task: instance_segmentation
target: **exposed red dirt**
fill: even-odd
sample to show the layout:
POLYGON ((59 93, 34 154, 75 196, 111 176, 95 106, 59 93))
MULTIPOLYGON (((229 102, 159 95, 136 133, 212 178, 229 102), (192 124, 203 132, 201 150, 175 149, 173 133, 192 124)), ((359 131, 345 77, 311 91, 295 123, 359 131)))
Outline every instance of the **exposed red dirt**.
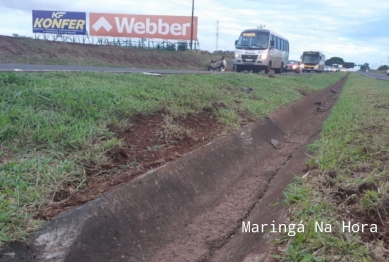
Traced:
POLYGON ((131 117, 128 121, 128 125, 123 128, 112 125, 108 127, 111 131, 115 133, 117 138, 123 138, 123 146, 114 148, 106 154, 110 157, 110 161, 101 165, 94 163, 90 163, 86 168, 87 180, 84 188, 80 191, 76 191, 74 185, 68 185, 66 190, 54 193, 52 201, 38 211, 35 217, 42 219, 49 219, 70 208, 84 203, 94 199, 101 194, 108 191, 113 187, 119 184, 127 182, 141 174, 160 166, 179 157, 183 154, 200 147, 210 142, 220 135, 225 128, 224 125, 217 121, 217 116, 214 114, 212 109, 205 109, 200 114, 190 114, 185 117, 173 118, 164 112, 158 112, 152 115, 146 115, 138 114, 131 117))
MULTIPOLYGON (((259 261, 269 255, 271 237, 266 236, 266 232, 251 234, 241 233, 241 221, 249 221, 260 224, 285 221, 286 213, 282 205, 273 205, 282 198, 282 189, 303 169, 307 158, 304 144, 313 142, 328 111, 317 114, 314 103, 319 97, 323 101, 335 102, 334 95, 326 89, 282 109, 263 120, 246 127, 157 170, 151 176, 143 176, 124 185, 84 207, 68 213, 49 224, 44 234, 53 238, 48 249, 30 252, 37 258, 53 255, 51 251, 63 248, 63 243, 67 243, 71 250, 58 256, 65 257, 64 261, 115 261, 120 260, 139 261, 259 261), (280 145, 276 149, 269 142, 276 138, 280 145), (280 120, 291 118, 295 121, 293 126, 280 120), (69 225, 78 230, 76 235, 69 229, 69 225)), ((87 193, 91 196, 111 187, 123 175, 122 182, 152 168, 155 162, 171 155, 193 149, 215 139, 226 128, 218 122, 212 110, 204 110, 201 114, 175 118, 162 112, 148 116, 137 115, 131 118, 124 128, 110 126, 111 130, 124 140, 123 146, 108 153, 112 160, 103 167, 91 163, 88 167, 89 180, 83 194, 87 193), (122 171, 117 176, 111 171, 122 171)), ((60 201, 53 204, 41 215, 48 217, 64 209, 77 199, 77 193, 72 193, 68 198, 60 200, 60 194, 55 199, 60 201)), ((43 248, 38 241, 32 240, 28 249, 43 248)), ((65 197, 67 192, 61 192, 65 197)))

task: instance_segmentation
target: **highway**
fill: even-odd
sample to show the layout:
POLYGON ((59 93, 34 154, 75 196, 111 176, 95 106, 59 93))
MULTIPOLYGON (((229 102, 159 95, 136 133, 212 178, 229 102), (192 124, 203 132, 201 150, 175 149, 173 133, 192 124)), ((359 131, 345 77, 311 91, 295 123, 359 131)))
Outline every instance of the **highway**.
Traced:
POLYGON ((378 79, 383 80, 389 81, 389 76, 384 74, 377 73, 365 72, 359 72, 358 70, 357 74, 358 73, 365 76, 378 79))
MULTIPOLYGON (((83 66, 74 66, 52 65, 39 65, 17 64, 0 64, 0 72, 50 72, 54 71, 73 72, 83 71, 92 72, 101 72, 124 73, 132 73, 141 72, 145 73, 166 74, 184 74, 199 73, 203 74, 216 73, 236 73, 233 71, 226 71, 222 72, 216 71, 207 71, 205 67, 203 71, 195 70, 188 70, 166 69, 156 69, 134 68, 129 68, 123 67, 119 68, 115 67, 105 67, 83 66)), ((288 73, 293 75, 296 73, 288 73)))
POLYGON ((75 72, 81 71, 94 72, 101 72, 124 73, 131 73, 140 72, 151 73, 166 74, 189 73, 213 73, 205 70, 204 71, 186 70, 164 69, 152 69, 130 68, 126 68, 104 67, 82 66, 73 66, 51 65, 38 65, 16 64, 0 64, 0 72, 22 72, 20 71, 27 72, 50 72, 54 71, 75 72))
MULTIPOLYGON (((83 71, 92 72, 101 72, 124 73, 134 73, 138 72, 160 74, 188 74, 199 73, 203 74, 216 73, 235 73, 232 71, 221 72, 215 71, 209 71, 205 70, 201 71, 195 70, 187 70, 165 69, 155 69, 133 68, 126 68, 104 67, 82 66, 73 66, 51 65, 39 65, 17 64, 0 64, 0 72, 50 72, 54 71, 73 72, 83 71)), ((360 72, 355 72, 368 77, 389 81, 389 76, 383 74, 367 72, 360 72)), ((299 75, 292 72, 289 72, 288 75, 299 75)), ((302 75, 312 74, 314 73, 302 73, 302 75)))
MULTIPOLYGON (((112 67, 105 67, 83 66, 74 66, 52 65, 40 65, 18 64, 0 64, 0 72, 50 72, 54 71, 73 72, 83 71, 92 72, 101 72, 124 73, 132 73, 141 72, 145 73, 166 74, 184 74, 199 73, 203 74, 216 73, 236 73, 233 71, 226 71, 222 72, 216 71, 207 71, 204 67, 204 71, 194 70, 188 70, 166 69, 156 69, 134 68, 128 68, 124 67, 120 68, 112 67)), ((289 72, 288 75, 299 75, 292 72, 289 72)), ((312 73, 301 73, 304 74, 314 74, 312 73)), ((282 74, 285 75, 285 73, 282 74)))

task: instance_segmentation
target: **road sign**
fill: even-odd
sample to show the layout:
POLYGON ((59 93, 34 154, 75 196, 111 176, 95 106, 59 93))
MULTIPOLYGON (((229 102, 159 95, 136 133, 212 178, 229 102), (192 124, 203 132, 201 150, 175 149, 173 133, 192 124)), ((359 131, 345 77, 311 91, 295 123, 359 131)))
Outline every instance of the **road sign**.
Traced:
POLYGON ((344 62, 343 67, 349 69, 350 68, 354 68, 355 64, 352 62, 344 62))

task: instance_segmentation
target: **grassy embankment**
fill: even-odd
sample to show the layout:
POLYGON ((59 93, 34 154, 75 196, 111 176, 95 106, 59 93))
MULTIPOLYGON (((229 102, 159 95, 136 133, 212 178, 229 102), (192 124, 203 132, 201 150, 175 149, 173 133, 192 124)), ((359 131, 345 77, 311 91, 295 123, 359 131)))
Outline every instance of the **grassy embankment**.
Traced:
POLYGON ((107 160, 107 151, 122 143, 107 130, 107 125, 126 126, 128 117, 137 113, 149 114, 161 110, 173 116, 200 112, 205 108, 213 108, 220 122, 225 124, 226 128, 237 128, 242 120, 240 113, 244 112, 254 118, 260 118, 275 110, 280 106, 300 98, 302 92, 309 93, 325 87, 341 78, 345 74, 316 74, 302 77, 296 76, 277 76, 273 79, 263 75, 234 74, 196 75, 169 75, 158 77, 139 74, 79 73, 27 73, 0 73, 0 238, 0 242, 21 239, 29 232, 39 227, 42 222, 33 218, 34 213, 52 200, 54 194, 69 183, 77 185, 75 191, 82 191, 87 179, 83 164, 88 162, 103 163, 107 160), (241 91, 241 87, 252 87, 253 93, 246 93, 241 91), (220 107, 212 107, 220 102, 226 106, 220 107))
POLYGON ((387 74, 387 70, 371 70, 370 72, 374 73, 385 74, 386 75, 387 74))
MULTIPOLYGON (((147 49, 132 47, 125 47, 105 45, 87 44, 82 44, 22 38, 0 36, 0 63, 42 64, 49 65, 86 66, 123 67, 135 68, 172 69, 199 70, 205 71, 210 63, 211 59, 220 59, 222 54, 210 54, 206 52, 192 50, 173 52, 175 51, 159 50, 156 49, 156 44, 149 46, 154 49, 147 49)), ((226 57, 229 68, 231 68, 232 55, 226 57)))
POLYGON ((388 246, 389 242, 387 225, 389 216, 389 88, 389 82, 377 80, 354 74, 349 77, 341 95, 329 118, 324 124, 321 134, 321 138, 310 146, 312 156, 308 163, 311 171, 305 179, 300 178, 286 190, 285 195, 292 214, 291 221, 297 223, 302 221, 305 226, 305 231, 293 237, 285 237, 284 241, 288 241, 288 247, 284 254, 283 261, 388 261, 388 246), (326 227, 327 232, 320 232, 319 228, 315 229, 315 222, 329 224, 332 228, 326 227), (346 226, 350 223, 360 225, 354 227, 354 232, 347 227, 343 227, 343 220, 346 226), (362 233, 362 224, 369 224, 365 227, 362 233), (377 224, 377 233, 375 228, 373 224, 377 224))

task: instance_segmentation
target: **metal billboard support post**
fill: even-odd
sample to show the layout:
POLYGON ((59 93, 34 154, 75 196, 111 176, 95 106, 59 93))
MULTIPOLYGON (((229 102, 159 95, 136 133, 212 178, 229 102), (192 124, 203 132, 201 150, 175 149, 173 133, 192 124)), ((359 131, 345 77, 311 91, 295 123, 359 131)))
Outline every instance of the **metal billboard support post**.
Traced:
POLYGON ((192 0, 192 9, 191 24, 191 37, 190 44, 190 48, 192 51, 193 37, 193 28, 194 12, 194 0, 192 0))

